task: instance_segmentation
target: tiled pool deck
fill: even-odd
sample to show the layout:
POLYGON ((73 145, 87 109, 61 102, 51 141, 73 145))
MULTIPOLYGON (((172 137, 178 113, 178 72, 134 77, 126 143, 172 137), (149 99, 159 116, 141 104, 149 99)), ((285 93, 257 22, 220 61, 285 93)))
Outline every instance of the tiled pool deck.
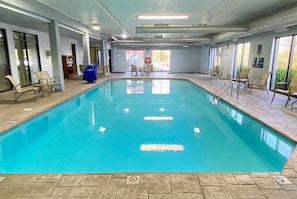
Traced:
MULTIPOLYGON (((123 199, 195 199, 209 198, 236 199, 247 198, 256 199, 260 198, 287 199, 297 199, 297 150, 295 149, 292 155, 284 168, 281 172, 268 173, 126 173, 62 174, 0 174, 0 199, 13 198, 25 199, 34 198, 61 198, 114 199, 112 198, 123 199), (289 180, 290 184, 282 184, 276 181, 273 176, 283 176, 289 180), (128 181, 127 176, 138 177, 139 183, 133 181, 128 181)), ((297 141, 297 103, 291 110, 291 101, 288 107, 284 107, 285 97, 277 95, 273 104, 269 103, 272 97, 271 91, 269 94, 260 90, 254 90, 250 93, 241 91, 238 99, 234 96, 230 96, 230 92, 226 92, 222 96, 223 99, 294 140, 297 141)), ((120 78, 131 77, 131 74, 111 74, 111 76, 98 79, 97 83, 89 84, 79 78, 75 80, 66 80, 66 90, 63 92, 56 92, 48 97, 46 96, 37 102, 25 95, 17 104, 12 102, 13 95, 12 91, 0 93, 0 133, 47 109, 86 90, 107 79, 112 78, 120 78)), ((191 74, 169 74, 162 73, 153 75, 153 78, 163 78, 172 77, 189 79, 200 86, 212 92, 226 80, 210 80, 201 75, 191 74)))

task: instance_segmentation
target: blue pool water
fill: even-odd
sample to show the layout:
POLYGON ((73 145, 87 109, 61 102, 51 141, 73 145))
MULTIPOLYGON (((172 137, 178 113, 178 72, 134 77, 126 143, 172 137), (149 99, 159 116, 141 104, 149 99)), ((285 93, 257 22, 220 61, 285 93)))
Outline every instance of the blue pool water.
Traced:
POLYGON ((188 81, 182 80, 151 80, 147 79, 129 80, 120 79, 105 82, 100 85, 49 110, 6 132, 0 136, 0 173, 30 173, 71 172, 251 172, 280 171, 286 162, 295 146, 295 144, 237 109, 224 102, 213 99, 212 95, 188 81))

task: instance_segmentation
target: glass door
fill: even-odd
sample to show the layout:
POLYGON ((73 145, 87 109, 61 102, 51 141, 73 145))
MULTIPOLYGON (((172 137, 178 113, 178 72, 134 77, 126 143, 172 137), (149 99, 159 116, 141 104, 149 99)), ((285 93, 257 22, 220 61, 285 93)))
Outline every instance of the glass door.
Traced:
POLYGON ((18 32, 14 32, 15 55, 16 59, 16 64, 18 68, 20 83, 23 86, 31 85, 32 83, 33 82, 38 82, 35 72, 40 71, 40 62, 38 46, 37 37, 38 36, 18 32))
POLYGON ((289 36, 277 38, 275 40, 274 59, 275 57, 273 68, 273 75, 271 85, 271 89, 277 88, 286 89, 287 89, 289 83, 291 78, 296 74, 297 74, 297 46, 296 35, 294 36, 289 36), (284 82, 288 84, 277 84, 277 82, 284 82))

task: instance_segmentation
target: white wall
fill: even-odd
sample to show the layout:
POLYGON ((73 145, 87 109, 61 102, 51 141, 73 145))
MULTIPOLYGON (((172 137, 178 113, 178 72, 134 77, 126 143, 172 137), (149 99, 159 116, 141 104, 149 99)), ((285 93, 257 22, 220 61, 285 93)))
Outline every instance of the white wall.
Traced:
POLYGON ((234 51, 235 45, 233 44, 229 45, 228 44, 228 48, 227 45, 222 46, 222 56, 221 63, 220 67, 224 67, 224 69, 222 73, 222 78, 225 79, 229 78, 232 73, 232 62, 234 55, 234 51))
MULTIPOLYGON (((61 42, 60 45, 60 49, 61 55, 71 56, 72 54, 71 44, 75 44, 76 50, 76 54, 77 70, 79 76, 81 74, 79 67, 80 64, 83 64, 83 53, 82 38, 81 40, 77 40, 69 38, 64 37, 60 37, 61 42)), ((62 62, 62 58, 61 56, 61 60, 62 62)))
POLYGON ((222 53, 221 66, 224 66, 223 77, 223 78, 227 78, 228 74, 232 74, 232 67, 233 69, 232 62, 233 61, 235 54, 234 56, 235 45, 238 43, 247 42, 250 42, 250 51, 248 63, 250 69, 251 68, 252 69, 249 75, 251 77, 261 77, 265 72, 270 70, 270 59, 272 48, 272 43, 274 36, 272 35, 263 35, 263 36, 251 38, 249 40, 239 41, 236 43, 230 44, 228 44, 228 50, 226 44, 222 45, 222 53), (263 57, 264 59, 264 64, 263 68, 253 68, 252 66, 252 62, 254 57, 263 57), (257 55, 257 53, 258 45, 262 45, 262 50, 260 55, 257 55))
POLYGON ((201 71, 199 69, 200 57, 201 53, 200 48, 196 47, 197 48, 189 48, 175 49, 171 50, 170 62, 171 64, 171 72, 197 72, 201 71))
POLYGON ((125 72, 130 71, 129 69, 129 65, 126 60, 126 50, 124 49, 120 49, 113 47, 112 50, 112 71, 115 72, 125 72))
POLYGON ((272 48, 273 37, 269 37, 265 36, 266 37, 262 37, 256 38, 251 41, 250 52, 249 61, 249 65, 252 69, 250 73, 250 76, 253 77, 262 77, 265 72, 270 70, 270 59, 272 48), (253 68, 252 66, 253 58, 255 57, 263 57, 264 59, 264 64, 263 68, 253 68), (262 45, 262 47, 261 54, 257 55, 258 45, 262 45))
MULTIPOLYGON (((171 63, 171 72, 204 72, 206 71, 208 67, 209 53, 209 48, 206 47, 202 49, 201 47, 189 47, 191 48, 169 49, 165 49, 167 50, 171 50, 171 57, 170 55, 171 63)), ((125 72, 130 71, 128 64, 126 60, 125 51, 125 49, 119 49, 115 47, 112 47, 112 67, 113 67, 112 71, 115 72, 125 72)), ((126 49, 130 49, 132 48, 128 48, 126 49)))
MULTIPOLYGON (((41 70, 48 71, 51 77, 53 75, 52 64, 51 56, 46 56, 46 51, 50 51, 50 47, 49 34, 44 32, 34 30, 3 23, 0 23, 0 27, 6 31, 8 47, 8 53, 10 64, 10 68, 12 76, 19 82, 19 78, 14 49, 15 49, 14 45, 13 32, 15 31, 37 35, 38 39, 39 50, 40 56, 41 70)), ((71 55, 72 53, 71 48, 71 44, 75 43, 76 47, 76 51, 77 65, 82 64, 83 62, 83 54, 82 41, 61 37, 61 55, 71 55)), ((33 83, 37 83, 37 79, 33 73, 32 78, 33 83)), ((76 70, 79 72, 79 68, 76 70)), ((61 60, 62 63, 62 57, 61 60)))
MULTIPOLYGON (((17 82, 19 82, 19 78, 18 69, 16 63, 15 51, 13 50, 15 49, 14 45, 13 32, 15 31, 37 35, 39 44, 39 49, 41 65, 42 70, 47 70, 51 75, 52 73, 52 65, 51 58, 46 56, 45 52, 50 49, 49 38, 48 34, 43 32, 33 30, 8 24, 0 23, 0 28, 4 29, 6 31, 8 47, 8 54, 10 63, 10 67, 12 76, 16 79, 17 82)), ((32 79, 33 83, 37 83, 37 76, 36 78, 34 74, 32 74, 32 79)))

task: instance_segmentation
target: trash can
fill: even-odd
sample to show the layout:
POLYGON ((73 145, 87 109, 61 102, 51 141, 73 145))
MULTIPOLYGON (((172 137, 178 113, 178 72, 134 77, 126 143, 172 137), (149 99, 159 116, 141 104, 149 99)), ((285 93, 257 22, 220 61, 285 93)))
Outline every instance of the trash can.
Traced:
POLYGON ((84 70, 83 73, 83 80, 85 80, 89 82, 90 83, 92 83, 97 80, 97 66, 94 64, 90 65, 87 65, 84 70))

